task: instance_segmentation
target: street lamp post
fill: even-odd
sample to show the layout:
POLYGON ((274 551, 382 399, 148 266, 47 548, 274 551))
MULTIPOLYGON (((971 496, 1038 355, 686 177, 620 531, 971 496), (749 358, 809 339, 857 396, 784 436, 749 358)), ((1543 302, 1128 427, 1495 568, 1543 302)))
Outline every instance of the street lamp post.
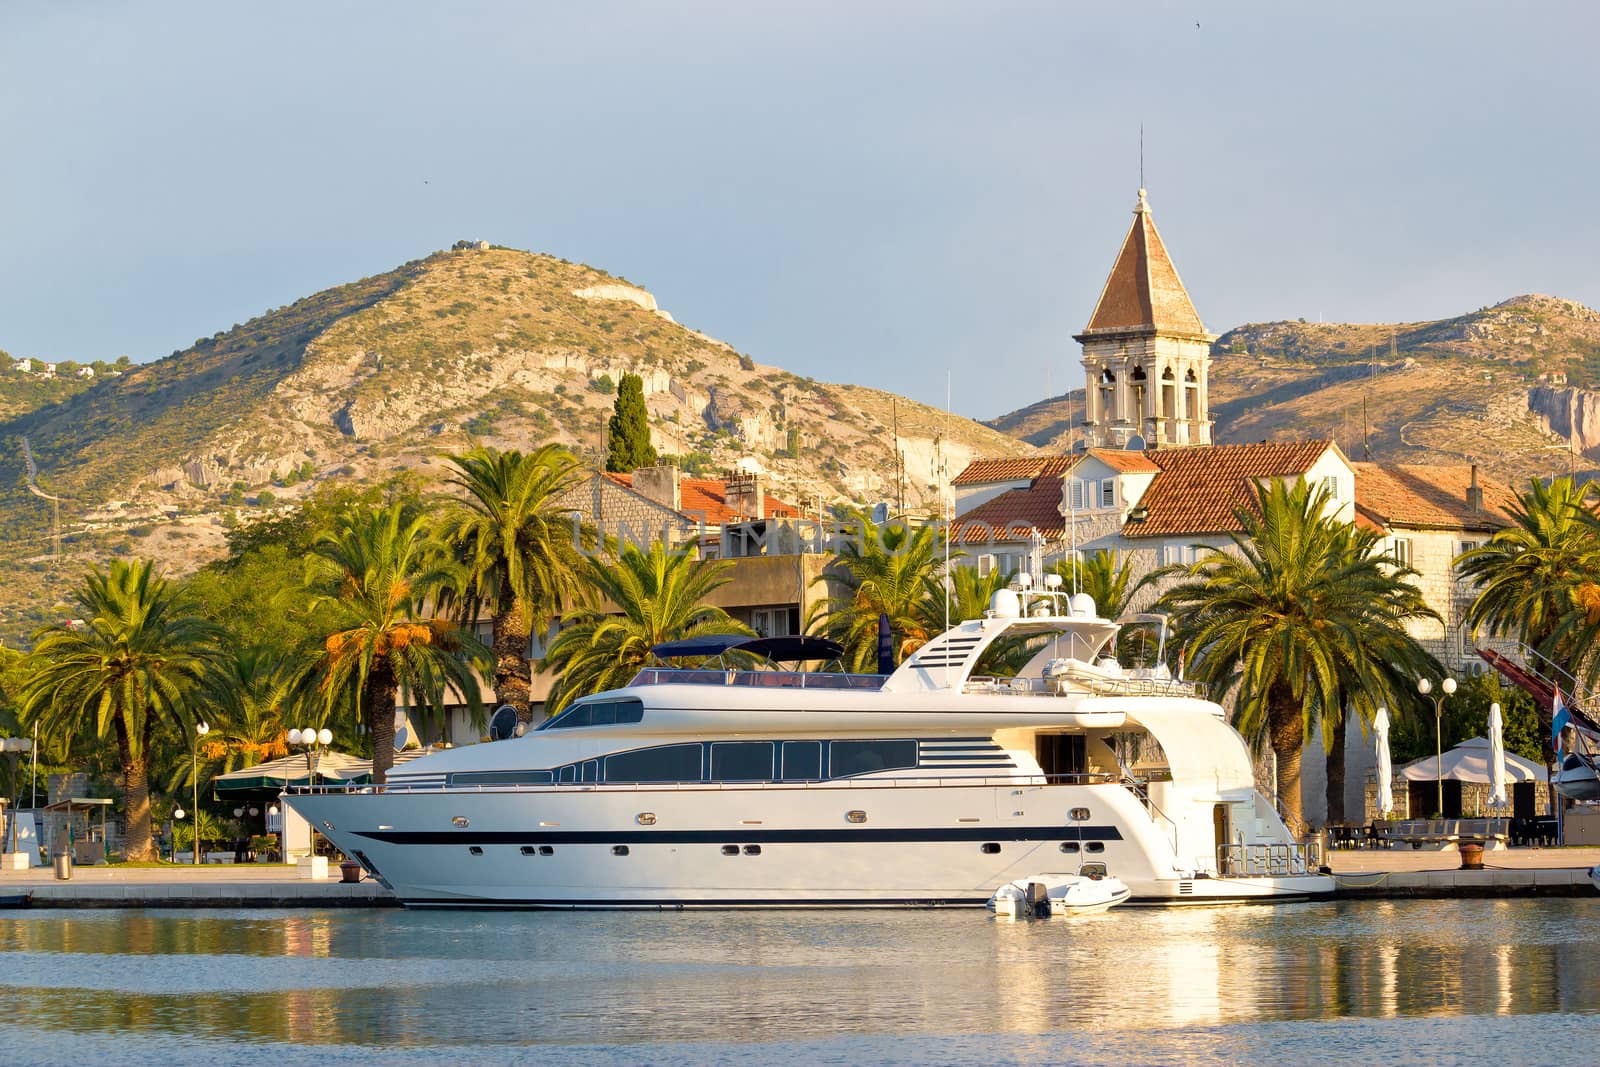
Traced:
POLYGON ((307 727, 300 729, 292 729, 288 731, 287 742, 290 747, 305 747, 310 786, 316 787, 316 760, 320 749, 331 745, 333 738, 331 730, 324 728, 319 730, 307 727))
POLYGON ((177 824, 183 820, 186 813, 181 807, 176 807, 172 813, 173 823, 172 829, 173 845, 172 849, 173 855, 173 863, 177 862, 176 830, 177 824))
POLYGON ((196 736, 191 742, 192 766, 193 808, 194 817, 193 830, 193 864, 197 865, 201 862, 200 855, 200 823, 198 797, 199 786, 198 777, 198 759, 197 752, 199 740, 209 732, 209 724, 201 720, 195 727, 196 736))
MULTIPOLYGON (((1445 699, 1456 691, 1457 684, 1453 678, 1446 676, 1439 686, 1440 693, 1434 698, 1436 717, 1436 767, 1437 811, 1442 818, 1444 809, 1442 782, 1442 706, 1445 699)), ((1424 677, 1418 680, 1418 692, 1427 698, 1433 691, 1433 685, 1428 678, 1424 677)))

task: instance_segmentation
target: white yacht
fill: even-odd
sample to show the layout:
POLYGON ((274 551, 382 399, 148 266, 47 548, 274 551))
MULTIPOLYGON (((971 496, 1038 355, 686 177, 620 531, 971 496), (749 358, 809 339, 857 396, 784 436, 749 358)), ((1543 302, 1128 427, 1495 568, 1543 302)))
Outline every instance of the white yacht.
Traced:
POLYGON ((884 676, 783 669, 751 658, 813 662, 838 652, 817 638, 719 639, 660 648, 661 657, 699 655, 696 668, 646 667, 624 688, 583 699, 523 736, 426 755, 393 769, 386 784, 293 790, 286 801, 410 906, 555 908, 984 905, 1000 886, 1036 871, 1098 862, 1131 889, 1131 902, 1168 904, 1297 899, 1334 890, 1255 785, 1248 750, 1219 707, 1162 669, 1126 671, 1104 652, 1120 626, 1097 617, 1092 599, 1051 590, 998 593, 984 618, 959 623, 884 676), (981 669, 1018 640, 1035 652, 1015 677, 988 676, 981 669))

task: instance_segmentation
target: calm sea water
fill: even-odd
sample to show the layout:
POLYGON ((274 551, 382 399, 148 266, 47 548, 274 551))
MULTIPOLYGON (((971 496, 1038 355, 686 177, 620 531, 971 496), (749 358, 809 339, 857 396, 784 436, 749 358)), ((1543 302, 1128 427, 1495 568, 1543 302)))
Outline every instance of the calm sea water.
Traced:
POLYGON ((1375 902, 1170 910, 1120 909, 1104 915, 1043 923, 1007 923, 979 911, 716 913, 519 913, 367 911, 0 911, 0 1063, 341 1064, 381 1058, 387 1063, 1225 1063, 1593 1063, 1600 1026, 1600 898, 1546 901, 1375 902))

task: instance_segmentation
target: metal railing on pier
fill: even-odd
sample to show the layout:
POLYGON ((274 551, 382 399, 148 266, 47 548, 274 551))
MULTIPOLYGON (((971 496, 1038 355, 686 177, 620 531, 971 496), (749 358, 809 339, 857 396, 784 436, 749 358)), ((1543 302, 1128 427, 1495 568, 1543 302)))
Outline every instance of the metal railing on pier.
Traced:
POLYGON ((1236 878, 1301 876, 1316 872, 1322 861, 1319 842, 1313 841, 1302 844, 1228 844, 1219 846, 1217 850, 1219 871, 1222 876, 1236 878))

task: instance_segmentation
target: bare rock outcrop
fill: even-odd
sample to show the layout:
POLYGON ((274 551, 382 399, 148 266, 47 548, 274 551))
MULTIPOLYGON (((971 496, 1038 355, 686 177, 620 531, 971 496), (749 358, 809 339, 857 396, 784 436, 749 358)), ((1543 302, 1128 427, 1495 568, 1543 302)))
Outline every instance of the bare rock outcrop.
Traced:
POLYGON ((1600 458, 1600 393, 1574 388, 1554 388, 1546 386, 1538 386, 1528 390, 1528 408, 1539 420, 1544 430, 1567 439, 1577 451, 1591 458, 1600 458))

